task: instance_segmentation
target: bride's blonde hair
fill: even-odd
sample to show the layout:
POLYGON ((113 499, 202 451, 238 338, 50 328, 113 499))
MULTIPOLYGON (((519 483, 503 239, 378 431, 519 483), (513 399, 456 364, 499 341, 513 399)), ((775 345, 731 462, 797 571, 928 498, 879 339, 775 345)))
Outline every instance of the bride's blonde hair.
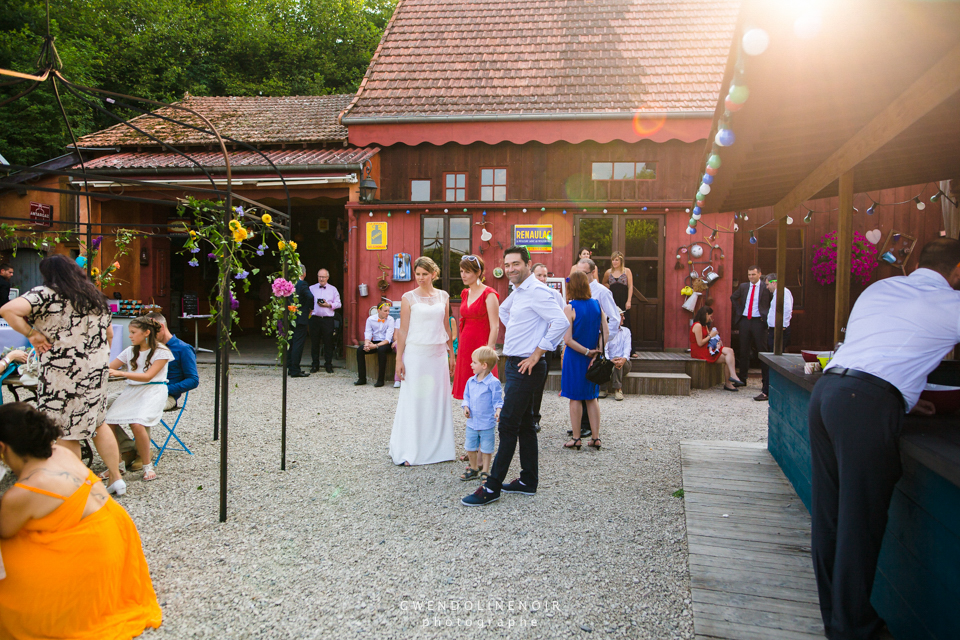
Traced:
POLYGON ((417 258, 414 264, 414 270, 421 268, 430 272, 433 274, 433 280, 437 280, 440 276, 440 269, 436 263, 430 258, 426 256, 422 256, 417 258))

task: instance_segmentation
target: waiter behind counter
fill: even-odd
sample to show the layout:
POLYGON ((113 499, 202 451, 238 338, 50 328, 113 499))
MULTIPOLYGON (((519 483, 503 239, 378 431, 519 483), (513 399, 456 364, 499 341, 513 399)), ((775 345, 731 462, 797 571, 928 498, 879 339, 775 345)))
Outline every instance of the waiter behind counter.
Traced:
POLYGON ((919 267, 908 276, 891 277, 872 284, 857 300, 847 321, 846 340, 826 368, 811 395, 808 418, 812 460, 812 554, 826 636, 831 639, 878 639, 885 625, 869 602, 893 490, 902 474, 899 449, 901 426, 905 413, 932 415, 934 405, 919 399, 928 375, 960 341, 960 270, 960 240, 941 238, 928 243, 920 254, 919 267))

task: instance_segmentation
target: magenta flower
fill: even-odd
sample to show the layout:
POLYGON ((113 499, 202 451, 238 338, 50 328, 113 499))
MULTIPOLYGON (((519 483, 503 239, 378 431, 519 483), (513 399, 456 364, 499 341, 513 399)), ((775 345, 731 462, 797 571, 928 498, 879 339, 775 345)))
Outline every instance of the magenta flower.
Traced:
MULTIPOLYGON (((824 235, 819 244, 813 245, 814 251, 811 269, 818 283, 825 286, 835 282, 837 266, 836 231, 824 235)), ((851 250, 851 273, 864 285, 870 282, 872 272, 877 267, 877 248, 858 232, 855 232, 851 250)))
POLYGON ((293 295, 295 288, 294 284, 283 278, 276 278, 272 284, 272 288, 273 292, 276 297, 287 297, 293 295))

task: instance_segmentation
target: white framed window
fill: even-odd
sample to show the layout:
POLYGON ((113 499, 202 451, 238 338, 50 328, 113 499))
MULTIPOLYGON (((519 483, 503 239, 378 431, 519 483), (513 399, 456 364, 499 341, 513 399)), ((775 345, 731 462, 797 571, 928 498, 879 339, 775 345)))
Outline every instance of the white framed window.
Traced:
POLYGON ((454 201, 461 202, 466 200, 466 173, 444 173, 444 192, 446 201, 454 201))
POLYGON ((647 180, 655 180, 657 176, 657 163, 653 162, 593 162, 592 167, 592 180, 596 181, 647 180))
POLYGON ((411 180, 411 201, 420 202, 431 200, 431 180, 411 180))
POLYGON ((506 201, 507 197, 507 172, 506 168, 483 168, 481 171, 481 201, 506 201))

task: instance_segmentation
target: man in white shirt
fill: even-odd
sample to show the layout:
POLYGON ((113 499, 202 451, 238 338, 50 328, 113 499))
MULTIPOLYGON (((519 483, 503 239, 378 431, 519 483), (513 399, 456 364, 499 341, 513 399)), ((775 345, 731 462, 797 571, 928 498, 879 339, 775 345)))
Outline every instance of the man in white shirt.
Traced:
POLYGON ((503 353, 507 358, 505 370, 505 395, 499 423, 500 443, 487 482, 474 493, 461 499, 464 506, 480 506, 499 499, 501 492, 535 495, 538 484, 538 447, 537 434, 533 424, 533 395, 546 374, 545 353, 554 350, 562 338, 569 324, 549 288, 532 274, 529 267, 530 257, 526 247, 511 246, 505 250, 503 262, 505 271, 515 289, 500 306, 499 317, 505 328, 503 353), (503 483, 518 444, 521 469, 520 477, 507 484, 503 483))
MULTIPOLYGON (((550 351, 545 354, 546 366, 543 381, 534 394, 533 403, 534 424, 535 430, 539 433, 541 429, 540 421, 542 417, 541 413, 542 399, 546 381, 548 377, 552 364, 555 351, 550 351)), ((548 274, 548 268, 542 263, 537 263, 532 266, 532 271, 535 277, 541 282, 545 284, 548 274)), ((562 311, 565 307, 566 303, 563 298, 563 295, 556 289, 548 286, 554 297, 557 304, 562 311)))
POLYGON ((378 307, 377 314, 367 318, 364 333, 364 343, 358 346, 357 353, 358 379, 354 384, 358 386, 366 385, 366 354, 376 352, 378 360, 378 377, 374 387, 384 387, 384 377, 388 358, 395 329, 394 320, 389 314, 391 307, 391 303, 385 302, 378 307))
POLYGON ((613 362, 614 366, 611 377, 610 386, 614 393, 615 400, 620 401, 624 399, 622 388, 623 379, 630 373, 631 367, 632 336, 630 330, 623 323, 625 311, 618 309, 621 322, 621 327, 615 338, 611 338, 606 346, 606 357, 613 362))
MULTIPOLYGON (((773 353, 776 321, 777 287, 777 273, 771 273, 764 276, 765 287, 772 294, 769 310, 767 316, 767 350, 773 353)), ((794 301, 793 296, 789 289, 784 288, 783 329, 783 347, 786 348, 790 342, 790 326, 794 301)), ((769 397, 769 376, 763 379, 763 383, 761 395, 769 397)))
POLYGON ((902 474, 899 441, 904 412, 932 414, 934 405, 919 399, 928 375, 960 341, 960 259, 960 241, 941 237, 925 245, 919 259, 919 266, 911 275, 887 278, 870 285, 855 302, 846 327, 846 339, 815 386, 810 398, 808 417, 812 465, 812 554, 823 622, 828 638, 875 638, 884 624, 869 602, 892 494, 902 474))
POLYGON ((311 372, 318 372, 320 368, 320 346, 322 340, 324 358, 325 362, 324 366, 326 373, 333 373, 332 362, 334 351, 335 311, 341 307, 341 301, 338 289, 329 283, 329 271, 321 268, 318 272, 318 283, 309 287, 314 299, 314 306, 309 319, 309 332, 311 340, 311 351, 312 361, 311 372))

